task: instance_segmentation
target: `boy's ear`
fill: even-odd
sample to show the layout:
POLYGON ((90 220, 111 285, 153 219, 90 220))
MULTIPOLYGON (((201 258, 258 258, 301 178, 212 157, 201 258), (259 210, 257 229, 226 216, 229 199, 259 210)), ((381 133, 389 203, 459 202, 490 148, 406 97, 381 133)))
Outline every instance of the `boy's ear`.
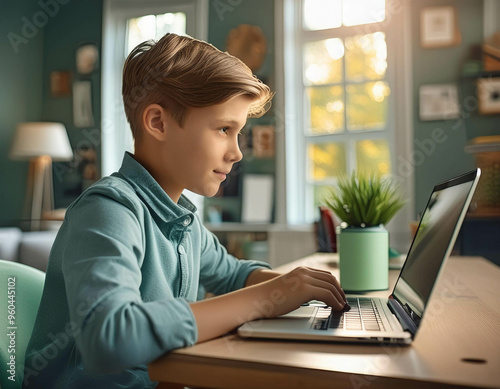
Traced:
POLYGON ((167 113, 163 107, 157 104, 151 104, 144 109, 143 114, 143 127, 145 131, 159 141, 163 141, 166 139, 167 129, 167 113))

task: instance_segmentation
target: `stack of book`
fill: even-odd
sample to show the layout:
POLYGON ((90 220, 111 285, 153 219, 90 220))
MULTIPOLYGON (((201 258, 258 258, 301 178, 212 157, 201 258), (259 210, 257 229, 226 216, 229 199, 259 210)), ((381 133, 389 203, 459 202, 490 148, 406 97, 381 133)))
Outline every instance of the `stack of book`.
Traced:
POLYGON ((319 206, 319 210, 320 216, 319 220, 315 223, 318 251, 321 252, 337 252, 337 247, 335 227, 336 227, 335 218, 333 211, 329 208, 325 206, 319 206))

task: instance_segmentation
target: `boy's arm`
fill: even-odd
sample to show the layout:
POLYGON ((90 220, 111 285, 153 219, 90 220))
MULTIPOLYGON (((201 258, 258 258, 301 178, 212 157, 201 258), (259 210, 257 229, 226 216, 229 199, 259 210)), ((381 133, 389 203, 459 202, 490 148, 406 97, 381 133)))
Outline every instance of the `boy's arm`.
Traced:
MULTIPOLYGON (((209 340, 227 333, 245 322, 258 319, 275 317, 289 312, 297 308, 303 303, 314 299, 322 301, 336 310, 342 310, 346 304, 345 294, 340 287, 338 280, 329 272, 301 267, 288 273, 254 285, 220 296, 190 304, 193 313, 197 324, 198 334, 198 342, 209 340)), ((261 277, 269 276, 268 271, 262 270, 261 277)), ((252 279, 258 278, 259 272, 252 279)))
POLYGON ((147 302, 142 300, 140 288, 143 282, 140 265, 143 255, 143 238, 141 225, 133 204, 121 194, 107 191, 105 196, 95 193, 98 189, 93 188, 67 212, 67 219, 61 228, 62 235, 57 238, 66 243, 57 245, 62 258, 62 268, 70 313, 70 324, 85 366, 90 372, 109 374, 146 364, 170 350, 191 345, 196 342, 196 323, 188 302, 184 299, 171 296, 147 302))
POLYGON ((221 245, 219 241, 215 235, 206 229, 196 215, 195 223, 193 223, 194 236, 199 236, 200 248, 200 275, 199 280, 200 284, 204 286, 205 290, 216 295, 222 295, 240 289, 257 282, 261 282, 270 278, 265 276, 257 276, 256 281, 248 283, 249 276, 255 271, 266 268, 270 270, 270 265, 264 262, 252 260, 239 260, 228 253, 225 247, 221 245))
POLYGON ((262 268, 261 269, 257 269, 252 272, 248 277, 245 284, 245 287, 251 286, 262 282, 267 281, 282 275, 282 273, 278 273, 278 272, 262 268))

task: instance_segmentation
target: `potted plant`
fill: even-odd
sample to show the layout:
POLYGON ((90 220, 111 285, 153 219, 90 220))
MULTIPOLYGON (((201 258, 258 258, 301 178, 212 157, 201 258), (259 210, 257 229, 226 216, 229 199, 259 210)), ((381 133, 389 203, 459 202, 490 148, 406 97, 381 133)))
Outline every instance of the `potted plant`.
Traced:
POLYGON ((326 205, 344 222, 337 229, 339 252, 340 282, 343 290, 358 292, 363 291, 388 289, 389 234, 385 226, 402 207, 405 202, 393 181, 375 174, 364 174, 354 171, 350 176, 340 177, 338 184, 338 189, 332 189, 329 198, 325 199, 326 205))

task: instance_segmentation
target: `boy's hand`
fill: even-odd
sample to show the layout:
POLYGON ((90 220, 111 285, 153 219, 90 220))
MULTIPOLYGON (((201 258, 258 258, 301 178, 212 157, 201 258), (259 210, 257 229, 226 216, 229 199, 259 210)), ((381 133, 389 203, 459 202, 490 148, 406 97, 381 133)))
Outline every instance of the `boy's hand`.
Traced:
POLYGON ((318 300, 322 301, 333 309, 340 311, 346 306, 347 302, 345 294, 341 287, 339 282, 330 272, 306 267, 298 267, 290 272, 266 282, 253 286, 253 288, 261 288, 262 293, 257 293, 258 296, 265 296, 260 305, 262 308, 263 317, 270 318, 285 314, 297 308, 302 304, 311 300, 318 300))
POLYGON ((271 279, 227 294, 196 302, 190 304, 198 329, 198 342, 214 338, 230 331, 248 321, 264 318, 271 318, 285 314, 297 308, 302 304, 311 300, 319 300, 330 306, 335 310, 339 311, 346 307, 346 297, 337 279, 330 272, 304 267, 299 267, 290 272, 271 279))

